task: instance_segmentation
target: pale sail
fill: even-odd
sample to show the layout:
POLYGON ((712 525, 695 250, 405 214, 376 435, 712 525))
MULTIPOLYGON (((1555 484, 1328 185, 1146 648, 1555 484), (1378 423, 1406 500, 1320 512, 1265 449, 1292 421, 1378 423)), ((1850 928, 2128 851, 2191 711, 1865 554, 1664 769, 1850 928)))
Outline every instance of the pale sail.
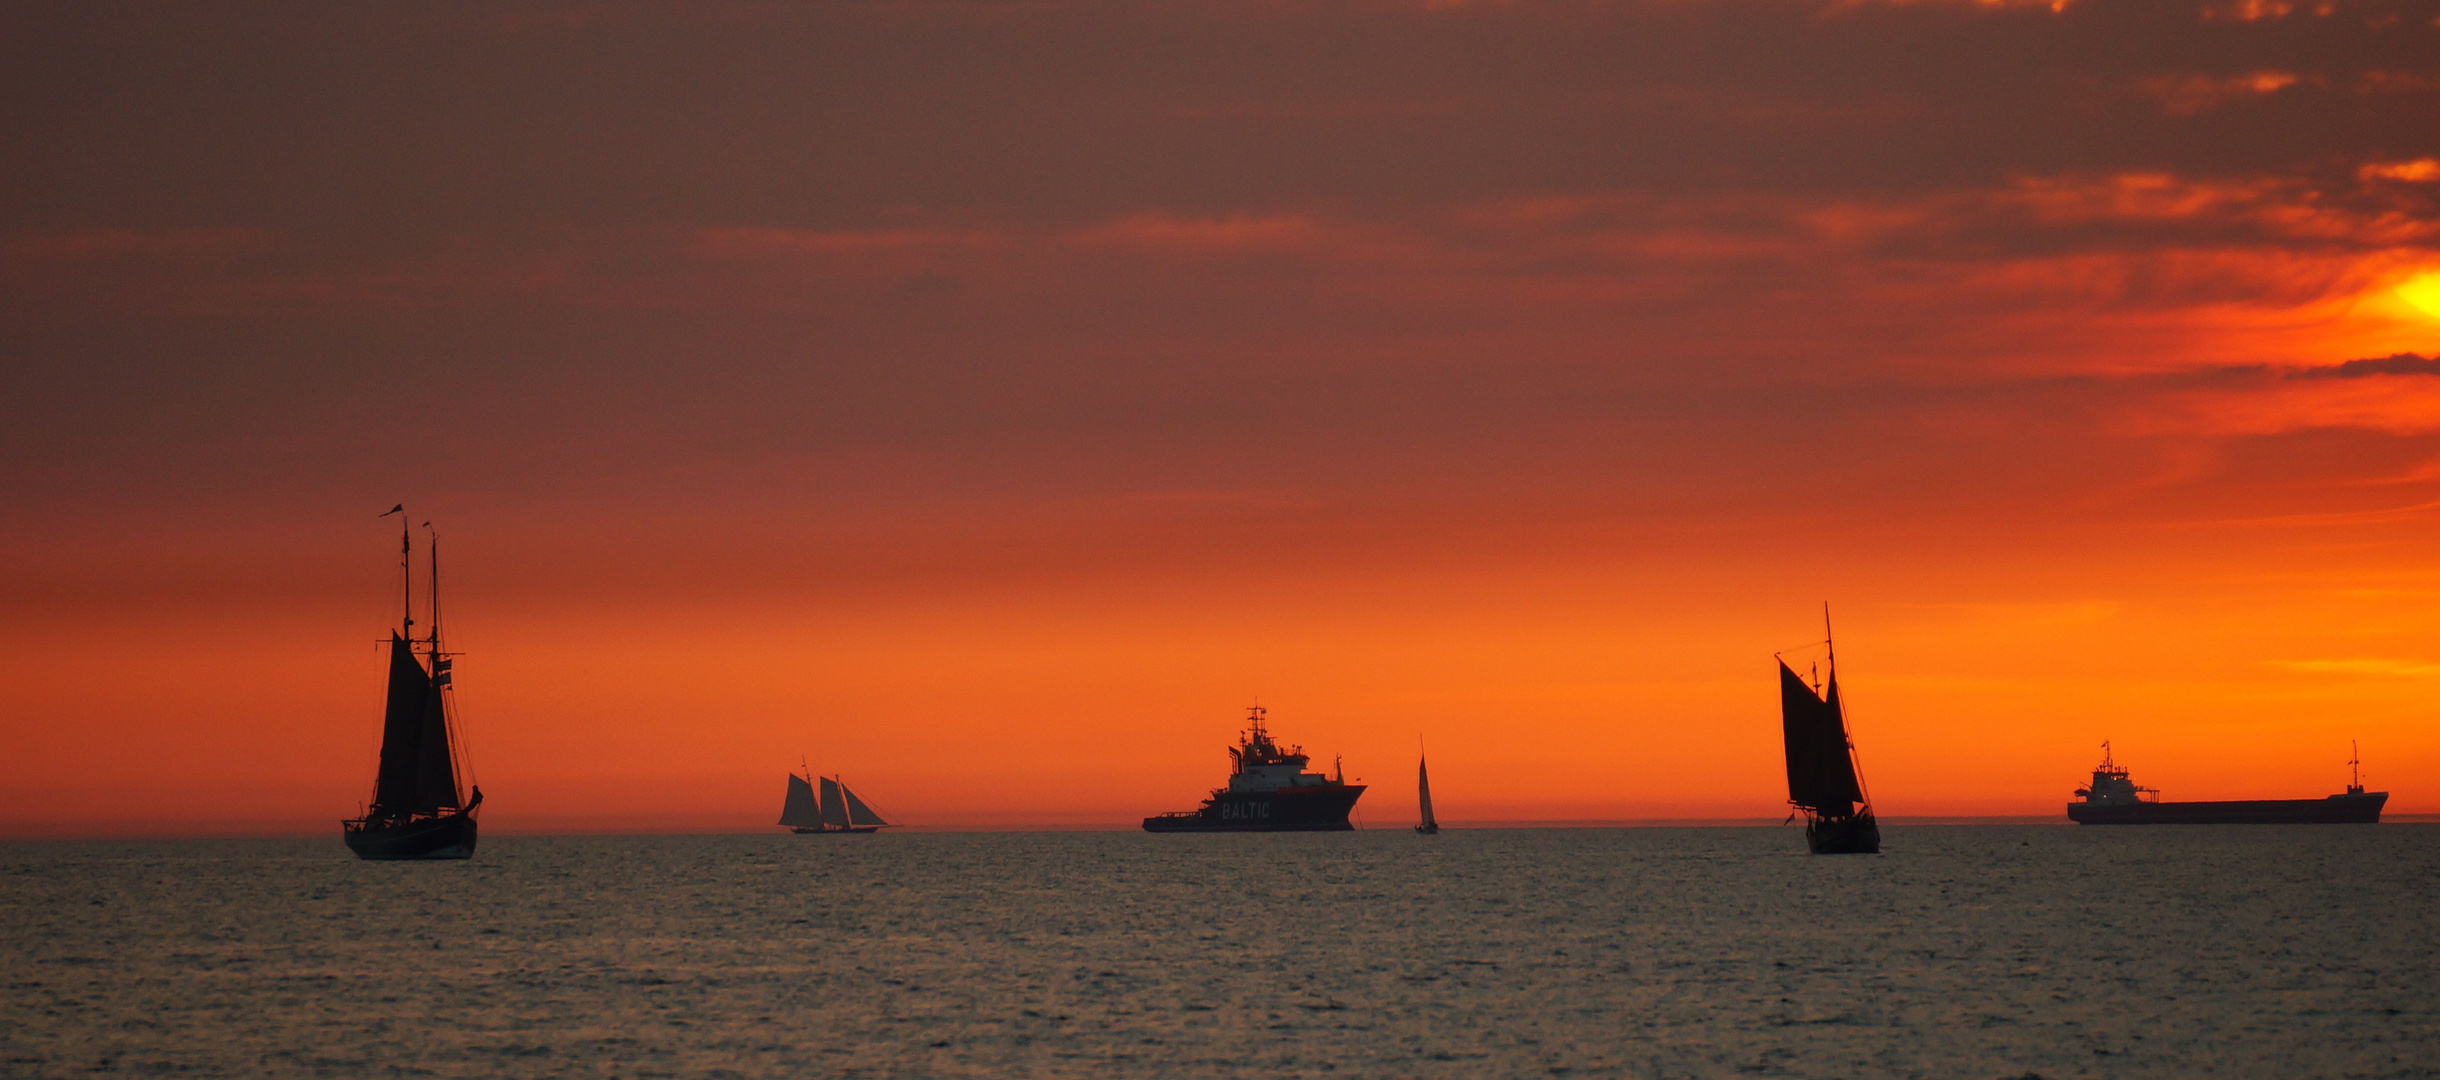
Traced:
POLYGON ((788 778, 787 792, 779 825, 802 828, 818 828, 821 824, 821 818, 813 789, 804 778, 791 774, 788 778))
POLYGON ((885 821, 859 798, 853 791, 842 783, 841 788, 847 808, 850 824, 857 827, 872 826, 884 826, 890 824, 885 821))
POLYGON ((1428 776, 1428 770, 1425 759, 1419 754, 1418 781, 1421 825, 1428 829, 1436 829, 1437 824, 1434 812, 1428 776))
POLYGON ((825 777, 820 779, 820 820, 823 825, 834 828, 846 828, 849 824, 846 810, 842 803, 840 786, 833 778, 825 777))

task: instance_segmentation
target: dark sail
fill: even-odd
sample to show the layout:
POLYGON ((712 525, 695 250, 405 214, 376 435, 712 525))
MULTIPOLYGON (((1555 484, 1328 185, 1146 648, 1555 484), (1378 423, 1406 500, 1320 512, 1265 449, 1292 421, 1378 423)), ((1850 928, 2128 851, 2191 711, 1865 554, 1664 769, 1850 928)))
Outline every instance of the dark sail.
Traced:
POLYGON ((791 774, 788 778, 788 784, 781 817, 778 824, 782 826, 809 828, 819 827, 821 822, 813 788, 801 777, 791 774))
POLYGON ((416 798, 411 809, 419 812, 458 807, 460 802, 454 770, 442 687, 437 680, 427 680, 427 688, 420 722, 416 798))
POLYGON ((833 778, 824 777, 819 780, 820 790, 819 808, 821 821, 824 825, 834 828, 847 828, 850 823, 842 801, 840 787, 833 778))
POLYGON ((853 826, 881 826, 889 824, 885 821, 859 798, 852 789, 840 784, 841 791, 845 800, 849 823, 853 826))
POLYGON ((392 654, 384 730, 372 810, 376 816, 407 813, 416 808, 423 788, 419 775, 424 748, 425 713, 435 692, 429 675, 414 656, 407 641, 392 632, 392 654))
POLYGON ((1862 796, 1853 765, 1838 698, 1835 672, 1830 682, 1826 699, 1815 692, 1782 661, 1781 668, 1783 731, 1790 802, 1827 816, 1850 815, 1862 796))

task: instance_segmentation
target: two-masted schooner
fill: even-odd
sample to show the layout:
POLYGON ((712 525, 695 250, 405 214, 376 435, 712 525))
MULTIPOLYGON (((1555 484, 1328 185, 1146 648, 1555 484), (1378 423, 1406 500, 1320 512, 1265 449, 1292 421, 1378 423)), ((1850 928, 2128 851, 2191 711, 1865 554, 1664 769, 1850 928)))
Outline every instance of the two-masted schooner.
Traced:
POLYGON ((477 840, 476 810, 483 797, 478 786, 469 800, 459 785, 464 771, 455 736, 452 697, 452 655, 444 648, 438 604, 436 535, 428 546, 431 556, 427 611, 430 623, 426 637, 417 638, 413 616, 411 537, 402 505, 386 514, 402 515, 402 624, 389 635, 390 657, 387 700, 377 774, 371 801, 360 818, 343 821, 343 839, 351 850, 366 860, 463 859, 472 856, 477 840))
POLYGON ((837 777, 812 777, 808 767, 806 776, 789 773, 787 789, 779 824, 798 834, 866 834, 891 825, 861 799, 837 777), (819 797, 815 793, 814 782, 819 783, 819 797))
POLYGON ((1806 682, 1778 655, 1789 804, 1806 818, 1806 838, 1813 854, 1879 853, 1880 837, 1846 725, 1838 688, 1834 646, 1830 640, 1828 608, 1825 604, 1825 628, 1829 673, 1826 689, 1806 682))

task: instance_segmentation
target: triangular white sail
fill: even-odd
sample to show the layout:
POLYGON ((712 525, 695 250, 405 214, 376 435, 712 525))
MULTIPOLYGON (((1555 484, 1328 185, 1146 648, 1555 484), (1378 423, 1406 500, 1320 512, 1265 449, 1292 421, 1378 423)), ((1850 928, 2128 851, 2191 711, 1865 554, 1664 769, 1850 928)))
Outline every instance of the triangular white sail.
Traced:
POLYGON ((784 826, 806 828, 817 828, 822 824, 813 788, 804 778, 790 774, 782 815, 777 824, 784 826))
POLYGON ((859 798, 852 790, 842 783, 840 786, 845 800, 850 824, 857 827, 874 826, 884 826, 890 824, 885 821, 859 798))

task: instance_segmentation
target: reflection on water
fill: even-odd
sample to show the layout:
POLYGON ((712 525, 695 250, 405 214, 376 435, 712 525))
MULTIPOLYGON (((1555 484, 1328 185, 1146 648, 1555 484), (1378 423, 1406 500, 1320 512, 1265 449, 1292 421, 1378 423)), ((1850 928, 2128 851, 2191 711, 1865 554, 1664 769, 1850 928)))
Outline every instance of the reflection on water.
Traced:
POLYGON ((431 1074, 447 1076, 1810 1076, 2440 1076, 2440 827, 1889 827, 1885 856, 1807 857, 1796 829, 1612 829, 1159 836, 1113 833, 486 839, 468 864, 363 864, 329 841, 0 844, 0 1076, 170 1072, 192 1076, 431 1074))

